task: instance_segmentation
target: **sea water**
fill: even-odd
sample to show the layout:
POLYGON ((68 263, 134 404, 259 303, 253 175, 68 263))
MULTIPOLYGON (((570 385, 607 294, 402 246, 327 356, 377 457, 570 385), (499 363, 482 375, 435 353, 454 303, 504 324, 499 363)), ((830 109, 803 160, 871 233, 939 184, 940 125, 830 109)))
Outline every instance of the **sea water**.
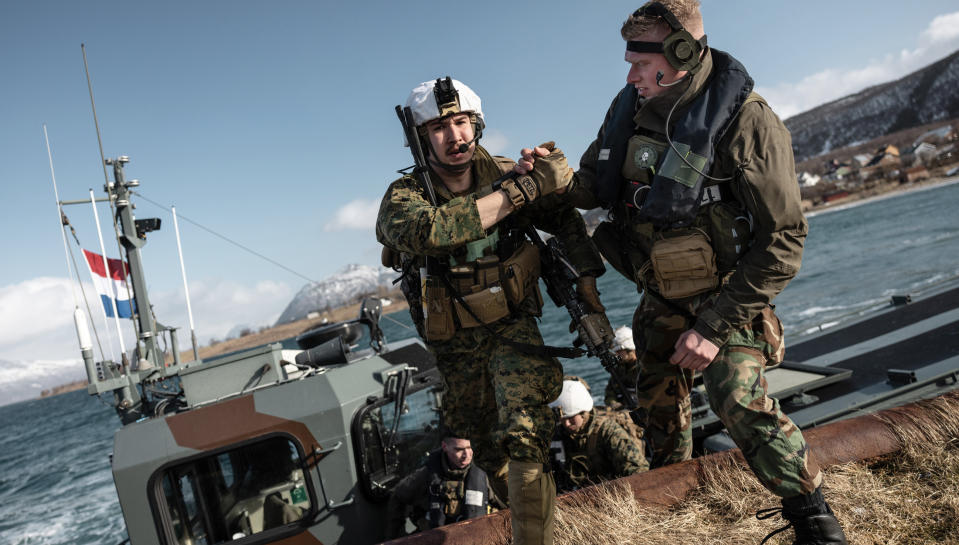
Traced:
MULTIPOLYGON (((919 294, 958 280, 959 268, 959 179, 953 182, 812 214, 801 272, 776 300, 777 310, 786 327, 787 345, 809 334, 888 306, 891 294, 919 294)), ((112 479, 109 460, 113 434, 120 425, 113 408, 82 391, 0 407, 0 545, 118 544, 126 534, 112 479)), ((629 323, 640 296, 633 285, 611 269, 597 282, 614 328, 629 323)), ((548 344, 569 345, 568 316, 548 301, 540 327, 548 344)), ((599 398, 606 382, 606 374, 596 360, 564 360, 565 371, 585 377, 599 398)), ((389 341, 411 336, 407 312, 390 315, 381 322, 389 341)))

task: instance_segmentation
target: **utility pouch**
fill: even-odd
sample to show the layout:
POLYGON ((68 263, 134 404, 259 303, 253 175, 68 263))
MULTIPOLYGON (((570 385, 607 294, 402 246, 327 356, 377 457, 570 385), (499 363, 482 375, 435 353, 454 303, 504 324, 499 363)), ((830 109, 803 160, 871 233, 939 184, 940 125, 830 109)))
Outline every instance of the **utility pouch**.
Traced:
POLYGON ((450 296, 445 286, 439 284, 437 278, 429 278, 425 284, 423 301, 425 313, 425 319, 424 336, 426 341, 441 341, 451 339, 455 332, 455 325, 453 319, 451 300, 450 296))
POLYGON ((645 135, 633 135, 628 141, 626 154, 621 172, 626 180, 650 184, 657 165, 667 148, 668 144, 645 135))
POLYGON ((661 295, 667 299, 679 299, 713 290, 718 286, 719 278, 717 274, 715 256, 707 236, 700 230, 688 230, 656 240, 653 245, 650 257, 655 279, 661 295))
POLYGON ((401 266, 401 258, 400 253, 387 246, 384 245, 381 251, 381 264, 385 267, 392 268, 398 270, 401 266))
POLYGON ((475 266, 471 263, 469 264, 450 267, 450 280, 453 287, 459 294, 468 294, 473 293, 475 282, 475 266))
MULTIPOLYGON (((512 305, 518 305, 533 291, 539 292, 538 282, 541 272, 540 257, 538 247, 525 240, 511 256, 501 264, 501 277, 507 300, 512 305)), ((538 299, 540 308, 542 305, 542 299, 540 295, 538 299)))
POLYGON ((747 250, 751 241, 752 234, 746 212, 729 203, 719 202, 708 206, 708 213, 709 231, 716 257, 717 269, 722 272, 727 272, 734 269, 739 259, 747 250))
POLYGON ((469 308, 469 312, 458 300, 453 299, 453 305, 461 327, 466 328, 477 327, 484 324, 490 324, 508 316, 510 312, 505 292, 501 286, 493 286, 476 293, 461 296, 463 301, 469 308))

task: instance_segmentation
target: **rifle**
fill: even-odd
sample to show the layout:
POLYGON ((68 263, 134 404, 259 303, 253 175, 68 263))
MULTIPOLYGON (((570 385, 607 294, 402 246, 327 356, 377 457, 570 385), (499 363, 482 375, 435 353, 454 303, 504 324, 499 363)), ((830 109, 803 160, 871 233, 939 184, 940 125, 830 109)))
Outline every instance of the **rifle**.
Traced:
POLYGON ((609 374, 614 386, 627 408, 632 410, 639 406, 634 390, 627 389, 619 375, 620 358, 610 348, 608 343, 604 341, 595 315, 589 315, 576 294, 575 281, 580 276, 566 256, 560 241, 555 236, 544 242, 534 227, 530 224, 526 229, 527 236, 540 250, 542 278, 547 288, 547 293, 556 306, 566 308, 579 334, 576 344, 582 344, 586 347, 587 355, 598 358, 609 374))

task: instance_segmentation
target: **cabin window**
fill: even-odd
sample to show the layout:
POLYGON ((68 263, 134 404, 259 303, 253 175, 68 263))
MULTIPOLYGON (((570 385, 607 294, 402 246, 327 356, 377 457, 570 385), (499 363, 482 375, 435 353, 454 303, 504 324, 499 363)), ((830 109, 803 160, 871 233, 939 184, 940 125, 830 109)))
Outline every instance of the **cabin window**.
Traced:
POLYGON ((396 411, 395 399, 378 399, 358 412, 354 421, 354 432, 355 448, 361 481, 368 496, 375 500, 385 500, 395 484, 422 464, 430 451, 438 447, 441 439, 439 430, 440 416, 441 385, 437 376, 425 379, 424 383, 412 385, 406 394, 401 411, 396 411), (394 448, 389 449, 390 438, 395 426, 394 448))
POLYGON ((169 543, 196 545, 213 545, 244 538, 276 529, 296 530, 297 524, 311 516, 314 497, 305 478, 303 456, 293 441, 282 435, 166 468, 162 471, 158 494, 168 521, 165 525, 169 543))

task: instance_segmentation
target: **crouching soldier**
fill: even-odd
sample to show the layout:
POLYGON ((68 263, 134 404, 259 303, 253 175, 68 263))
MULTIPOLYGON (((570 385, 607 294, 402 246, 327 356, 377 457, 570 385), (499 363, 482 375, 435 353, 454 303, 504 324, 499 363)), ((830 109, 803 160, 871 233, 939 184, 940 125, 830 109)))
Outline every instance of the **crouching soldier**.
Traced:
POLYGON ((387 506, 387 538, 392 539, 406 535, 407 518, 413 521, 418 531, 439 527, 447 524, 485 515, 504 506, 490 487, 486 473, 472 463, 473 453, 469 439, 447 436, 442 440, 441 447, 429 454, 426 464, 401 480, 394 489, 387 506))
POLYGON ((642 472, 649 469, 641 429, 634 423, 625 411, 614 411, 603 408, 595 408, 593 400, 584 382, 575 377, 568 377, 563 383, 563 389, 558 399, 551 403, 558 413, 561 424, 551 450, 555 468, 562 472, 557 481, 564 491, 573 490, 601 482, 642 472))

